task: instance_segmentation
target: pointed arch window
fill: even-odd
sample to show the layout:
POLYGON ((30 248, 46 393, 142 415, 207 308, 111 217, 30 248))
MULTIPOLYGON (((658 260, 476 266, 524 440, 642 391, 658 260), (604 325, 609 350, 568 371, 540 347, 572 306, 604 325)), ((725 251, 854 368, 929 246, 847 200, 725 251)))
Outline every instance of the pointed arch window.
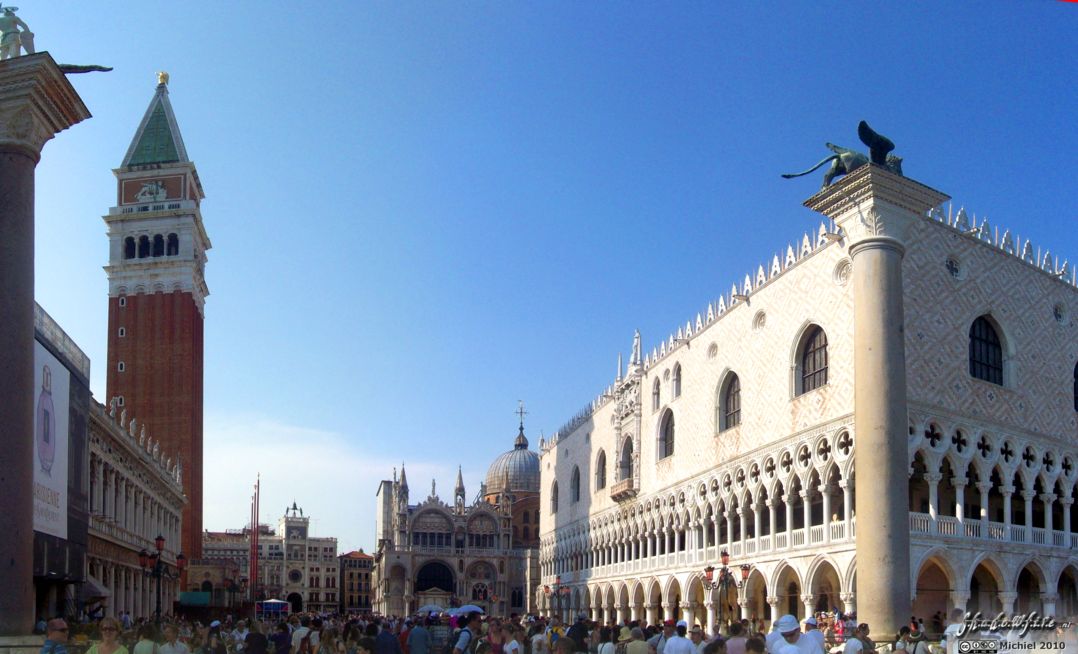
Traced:
POLYGON ((660 422, 659 439, 659 459, 663 459, 672 456, 674 452, 675 430, 675 422, 673 413, 669 409, 664 413, 660 422))
POLYGON ((550 504, 550 510, 551 514, 556 514, 558 510, 559 498, 558 485, 556 481, 555 481, 552 486, 550 504))
POLYGON ((618 481, 632 478, 633 464, 633 457, 634 451, 632 437, 626 437, 621 452, 619 466, 618 481))
POLYGON ((799 395, 827 385, 828 361, 828 343, 824 330, 818 326, 814 326, 805 333, 800 358, 800 384, 799 395))
POLYGON ((681 396, 682 388, 682 368, 679 363, 675 365, 673 373, 673 386, 672 397, 675 399, 681 396))
POLYGON ((738 375, 730 373, 723 387, 721 394, 720 430, 725 430, 739 425, 741 421, 741 408, 740 383, 738 375))
POLYGON ((580 473, 579 468, 574 466, 574 467, 571 479, 571 503, 576 504, 580 499, 580 473))
POLYGON ((996 330, 985 316, 981 316, 974 321, 969 330, 969 374, 975 378, 1003 386, 1003 354, 1002 343, 996 330))
POLYGON ((652 396, 652 407, 653 411, 657 411, 659 409, 661 400, 660 384, 660 380, 656 378, 653 383, 652 396))
POLYGON ((604 450, 600 450, 596 461, 595 484, 596 490, 600 490, 606 487, 606 456, 604 450))

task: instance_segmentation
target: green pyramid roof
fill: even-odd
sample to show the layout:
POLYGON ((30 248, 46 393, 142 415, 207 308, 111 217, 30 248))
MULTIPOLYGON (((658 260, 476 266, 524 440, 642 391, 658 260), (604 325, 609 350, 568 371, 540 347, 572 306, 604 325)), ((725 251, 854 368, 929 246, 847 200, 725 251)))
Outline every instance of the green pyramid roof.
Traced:
POLYGON ((154 164, 163 164, 187 161, 187 154, 168 97, 167 86, 160 83, 136 133, 122 165, 126 167, 154 164))
POLYGON ((158 103, 154 109, 129 161, 127 165, 136 165, 177 162, 179 158, 172 133, 162 104, 158 103))

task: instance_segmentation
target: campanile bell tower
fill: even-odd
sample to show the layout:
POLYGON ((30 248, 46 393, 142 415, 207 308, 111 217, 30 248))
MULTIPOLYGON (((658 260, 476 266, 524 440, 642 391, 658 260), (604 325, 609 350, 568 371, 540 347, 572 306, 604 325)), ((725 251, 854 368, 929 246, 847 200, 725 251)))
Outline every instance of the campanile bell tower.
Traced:
POLYGON ((188 157, 169 98, 167 73, 159 73, 155 93, 119 168, 114 170, 117 180, 117 202, 105 217, 110 245, 107 271, 109 291, 107 398, 114 398, 146 431, 147 437, 160 442, 163 450, 177 457, 188 502, 183 512, 181 543, 169 543, 167 548, 193 558, 201 557, 203 449, 203 341, 204 301, 209 292, 204 277, 207 250, 211 248, 199 208, 204 195, 195 165, 188 157))

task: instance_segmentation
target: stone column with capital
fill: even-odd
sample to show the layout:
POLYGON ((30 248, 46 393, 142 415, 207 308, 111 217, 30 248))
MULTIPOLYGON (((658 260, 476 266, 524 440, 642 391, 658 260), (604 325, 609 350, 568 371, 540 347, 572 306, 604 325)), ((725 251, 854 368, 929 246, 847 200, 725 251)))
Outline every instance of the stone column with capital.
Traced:
POLYGON ((943 193, 869 163, 806 200, 805 206, 829 217, 841 229, 852 261, 851 285, 854 305, 854 429, 857 442, 856 457, 858 497, 871 499, 874 510, 861 512, 856 544, 858 596, 874 599, 862 605, 859 618, 879 633, 896 633, 910 616, 910 549, 907 489, 908 452, 908 418, 904 323, 902 262, 910 227, 949 197, 943 193))
POLYGON ((34 626, 33 545, 33 440, 29 437, 34 427, 34 212, 35 170, 43 145, 57 133, 91 116, 82 101, 48 52, 0 60, 0 317, 0 401, 0 489, 0 497, 5 497, 5 510, 0 513, 0 562, 0 589, 0 636, 29 634, 34 626))
POLYGON ((780 617, 779 608, 780 598, 777 596, 767 596, 766 601, 770 609, 770 620, 772 624, 780 617))

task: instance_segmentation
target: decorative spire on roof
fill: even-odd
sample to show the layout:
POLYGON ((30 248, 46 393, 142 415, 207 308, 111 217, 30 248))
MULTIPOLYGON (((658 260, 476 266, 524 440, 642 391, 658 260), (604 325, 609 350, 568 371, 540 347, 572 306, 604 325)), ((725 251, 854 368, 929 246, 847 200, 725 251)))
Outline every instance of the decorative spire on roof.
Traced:
POLYGON ((463 515, 465 508, 466 497, 462 474, 461 466, 458 464, 458 471, 454 495, 454 505, 457 513, 463 515))
POLYGON ((640 366, 642 364, 641 349, 641 338, 639 330, 635 330, 631 355, 629 363, 630 367, 640 366))
POLYGON ((159 82, 154 95, 124 158, 121 167, 182 162, 189 161, 183 141, 168 95, 168 75, 159 73, 158 78, 159 82))
POLYGON ((519 427, 519 431, 514 443, 515 449, 528 449, 529 445, 528 440, 524 434, 524 416, 528 413, 524 408, 523 400, 518 400, 518 411, 516 412, 519 416, 520 420, 519 427))
POLYGON ((399 484, 401 488, 407 490, 408 486, 406 478, 404 463, 402 461, 401 471, 400 473, 399 484))

